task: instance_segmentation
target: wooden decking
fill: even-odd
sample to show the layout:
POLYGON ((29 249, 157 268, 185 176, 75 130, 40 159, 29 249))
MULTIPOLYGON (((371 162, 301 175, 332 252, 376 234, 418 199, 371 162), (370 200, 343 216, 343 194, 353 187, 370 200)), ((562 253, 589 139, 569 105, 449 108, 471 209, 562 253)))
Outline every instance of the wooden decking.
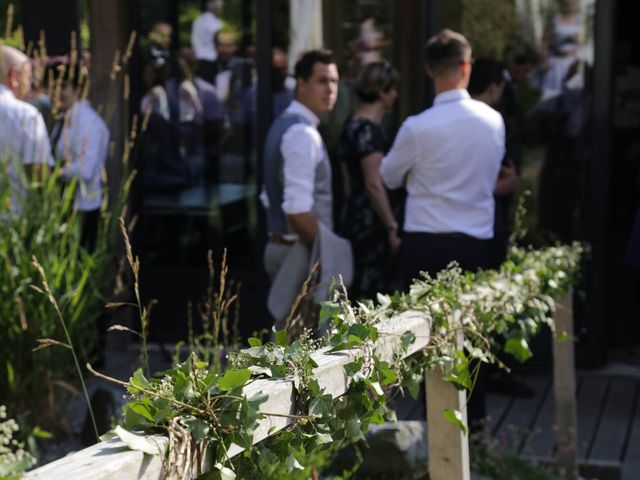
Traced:
MULTIPOLYGON (((640 480, 640 376, 606 372, 578 372, 577 382, 579 458, 581 474, 586 478, 632 480, 640 480)), ((505 452, 543 462, 553 458, 555 446, 554 421, 555 415, 551 375, 528 375, 521 378, 534 389, 535 395, 530 398, 515 398, 502 395, 489 394, 487 400, 490 430, 505 452)))

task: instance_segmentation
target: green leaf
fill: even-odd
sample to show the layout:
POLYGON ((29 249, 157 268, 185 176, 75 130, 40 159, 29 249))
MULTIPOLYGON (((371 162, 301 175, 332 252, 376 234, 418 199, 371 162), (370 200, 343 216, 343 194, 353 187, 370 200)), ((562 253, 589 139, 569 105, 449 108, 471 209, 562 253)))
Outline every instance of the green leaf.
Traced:
POLYGON ((281 330, 275 332, 276 345, 284 347, 288 346, 287 345, 287 335, 286 330, 281 330))
POLYGON ((506 343, 504 348, 505 352, 510 354, 514 356, 518 361, 523 362, 529 359, 532 355, 532 353, 527 342, 525 338, 519 338, 510 338, 506 343))
POLYGON ((37 426, 32 429, 32 435, 37 438, 44 439, 49 439, 53 438, 53 434, 40 428, 40 427, 37 426))
POLYGON ((377 293, 377 299, 380 305, 381 306, 386 308, 386 307, 390 306, 392 302, 391 298, 387 295, 379 293, 377 293))
POLYGON ((286 367, 285 365, 271 365, 270 370, 270 375, 275 379, 280 379, 285 378, 287 374, 286 367))
POLYGON ((332 436, 329 434, 324 433, 320 433, 318 434, 317 434, 316 438, 318 445, 331 443, 333 440, 332 436))
POLYGON ((561 332, 556 332, 555 339, 556 341, 561 342, 565 342, 573 339, 573 336, 568 333, 569 332, 563 331, 561 332))
POLYGON ((255 337, 251 337, 247 340, 250 347, 258 347, 262 346, 262 344, 261 340, 255 337))
POLYGON ((416 338, 415 334, 411 331, 407 331, 402 334, 401 338, 402 346, 405 351, 407 350, 409 346, 415 342, 416 338))
POLYGON ((467 433, 467 429, 463 421, 463 417, 462 413, 458 410, 445 409, 443 413, 444 419, 454 424, 465 434, 467 433))
POLYGON ((141 451, 151 455, 158 455, 161 453, 158 445, 152 442, 149 437, 134 434, 126 430, 119 425, 115 427, 114 432, 131 450, 141 451))
POLYGON ((149 387, 149 382, 144 375, 142 369, 138 368, 134 373, 129 382, 130 384, 127 389, 131 394, 136 393, 140 391, 139 389, 145 389, 149 387))
POLYGON ((223 376, 219 377, 218 382, 218 386, 222 389, 226 391, 231 391, 244 386, 251 377, 251 372, 247 369, 242 369, 240 370, 227 370, 223 376))
POLYGON ((319 315, 318 327, 323 327, 325 323, 341 312, 341 307, 338 303, 334 302, 327 301, 321 303, 321 309, 319 315))
POLYGON ((300 470, 304 470, 304 468, 293 455, 294 454, 289 454, 286 461, 286 468, 289 473, 295 469, 300 470))

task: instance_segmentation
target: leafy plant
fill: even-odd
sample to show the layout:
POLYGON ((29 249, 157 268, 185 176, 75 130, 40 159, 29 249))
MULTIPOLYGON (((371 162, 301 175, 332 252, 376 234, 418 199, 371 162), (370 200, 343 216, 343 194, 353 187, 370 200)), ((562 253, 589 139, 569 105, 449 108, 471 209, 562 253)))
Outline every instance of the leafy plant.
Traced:
POLYGON ((35 464, 35 458, 25 449, 23 444, 15 439, 14 435, 19 429, 18 423, 11 418, 7 419, 6 406, 0 404, 0 478, 10 480, 20 478, 22 473, 35 464))
MULTIPOLYGON (((265 343, 254 337, 248 340, 249 348, 229 354, 229 367, 223 374, 193 355, 188 361, 149 380, 139 371, 127 382, 119 382, 128 389, 131 400, 125 407, 125 425, 127 429, 166 434, 169 438, 168 468, 183 472, 186 465, 199 471, 212 467, 218 478, 271 478, 316 470, 309 460, 321 462, 345 444, 363 439, 370 424, 395 419, 394 412, 386 405, 390 396, 405 389, 415 394, 426 369, 439 368, 447 380, 459 389, 472 389, 475 375, 472 359, 480 362, 501 364, 499 346, 492 338, 499 336, 508 337, 506 352, 522 360, 531 355, 528 340, 544 323, 553 327, 554 298, 562 296, 576 280, 582 248, 576 245, 535 250, 514 247, 500 270, 463 274, 455 264, 433 278, 426 276, 414 282, 409 292, 392 296, 378 295, 377 301, 351 303, 340 283, 320 313, 320 322, 330 322, 327 335, 316 340, 307 329, 290 342, 285 331, 274 332, 274 341, 265 343), (253 446, 253 434, 262 417, 276 414, 259 410, 266 395, 246 399, 242 390, 256 378, 292 380, 296 393, 296 410, 287 416, 292 422, 288 427, 253 446), (383 360, 376 349, 380 324, 407 310, 423 311, 432 319, 432 332, 428 347, 405 359, 405 350, 416 340, 412 331, 401 335, 401 348, 390 362, 383 360), (336 399, 321 389, 314 375, 315 363, 313 356, 321 347, 333 352, 358 348, 363 355, 343 368, 349 379, 347 393, 336 399), (229 459, 234 444, 244 449, 244 453, 229 459), (460 347, 457 340, 460 330, 465 334, 464 346, 460 347)), ((450 421, 463 425, 457 411, 442 412, 450 421)))

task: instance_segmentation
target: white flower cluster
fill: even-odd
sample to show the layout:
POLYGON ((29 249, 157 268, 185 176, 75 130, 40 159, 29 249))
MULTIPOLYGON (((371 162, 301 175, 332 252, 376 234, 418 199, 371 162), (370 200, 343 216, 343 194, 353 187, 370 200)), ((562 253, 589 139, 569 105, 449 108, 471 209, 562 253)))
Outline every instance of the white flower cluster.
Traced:
POLYGON ((13 438, 14 434, 20 429, 17 423, 14 419, 7 419, 6 407, 0 404, 0 477, 5 478, 12 478, 36 463, 35 459, 31 454, 24 450, 24 445, 13 438))

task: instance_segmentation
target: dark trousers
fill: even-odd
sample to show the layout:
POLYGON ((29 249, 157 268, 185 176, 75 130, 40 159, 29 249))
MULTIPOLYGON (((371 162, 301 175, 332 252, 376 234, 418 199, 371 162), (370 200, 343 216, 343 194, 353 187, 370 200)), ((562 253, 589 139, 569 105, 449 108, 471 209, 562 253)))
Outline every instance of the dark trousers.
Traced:
POLYGON ((100 213, 99 208, 95 210, 81 212, 82 225, 81 236, 81 244, 88 252, 93 252, 96 246, 100 213))
MULTIPOLYGON (((401 256, 401 267, 405 291, 407 291, 413 279, 419 277, 421 271, 427 271, 433 278, 440 271, 446 268, 452 261, 456 261, 463 271, 474 271, 490 268, 492 262, 491 255, 491 241, 478 239, 464 234, 456 233, 433 234, 431 233, 405 232, 402 239, 401 256)), ((468 418, 471 431, 475 431, 481 427, 482 421, 486 415, 486 395, 482 369, 478 375, 476 383, 468 404, 468 418)))

